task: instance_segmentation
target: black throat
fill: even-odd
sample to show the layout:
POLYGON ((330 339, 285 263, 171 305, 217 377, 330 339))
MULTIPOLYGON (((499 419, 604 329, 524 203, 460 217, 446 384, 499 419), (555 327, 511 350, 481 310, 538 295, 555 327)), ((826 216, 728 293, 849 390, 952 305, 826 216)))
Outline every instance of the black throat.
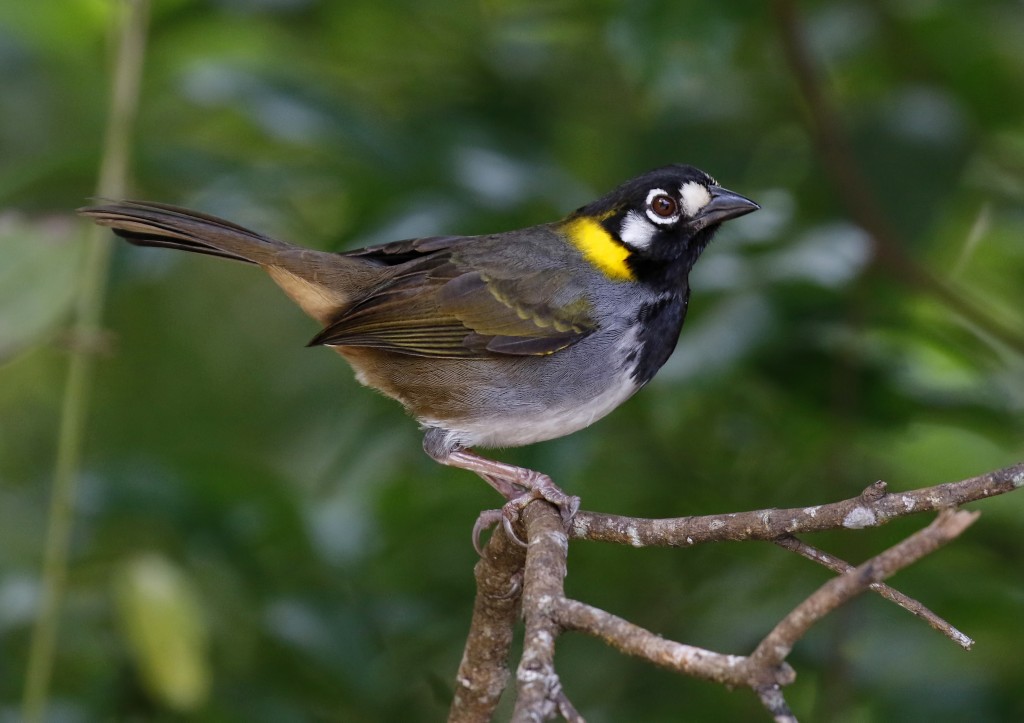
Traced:
POLYGON ((686 241, 671 240, 667 243, 655 243, 643 253, 634 253, 627 260, 638 282, 652 292, 652 297, 641 306, 637 322, 641 330, 639 338, 641 344, 637 365, 632 375, 639 385, 646 384, 667 360, 676 347, 686 315, 690 293, 688 278, 693 266, 710 241, 717 229, 717 225, 702 230, 686 241))
POLYGON ((689 297, 689 289, 684 280, 683 286, 672 291, 667 291, 642 305, 638 317, 638 323, 641 330, 639 336, 639 357, 631 376, 641 386, 646 384, 664 364, 672 353, 677 343, 685 318, 689 297))

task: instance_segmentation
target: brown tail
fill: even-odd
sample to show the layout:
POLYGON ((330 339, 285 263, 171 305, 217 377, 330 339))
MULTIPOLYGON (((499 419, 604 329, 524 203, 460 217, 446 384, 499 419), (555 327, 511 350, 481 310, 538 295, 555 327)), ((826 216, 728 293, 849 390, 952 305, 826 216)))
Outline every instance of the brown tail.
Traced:
POLYGON ((111 227, 115 233, 135 245, 169 248, 212 255, 251 263, 272 264, 281 252, 294 247, 259 234, 219 218, 179 207, 149 202, 124 201, 77 209, 78 213, 91 218, 99 225, 111 227))
POLYGON ((123 201, 81 208, 77 212, 110 229, 134 245, 170 248, 216 256, 261 265, 273 279, 307 314, 327 324, 378 278, 374 265, 362 260, 300 247, 267 237, 222 219, 179 207, 149 202, 123 201))

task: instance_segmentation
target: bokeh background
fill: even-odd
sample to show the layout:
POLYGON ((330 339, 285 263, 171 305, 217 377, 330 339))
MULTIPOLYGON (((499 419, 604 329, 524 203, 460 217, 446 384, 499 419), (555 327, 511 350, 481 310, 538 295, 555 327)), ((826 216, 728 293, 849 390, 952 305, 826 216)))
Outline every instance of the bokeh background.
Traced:
MULTIPOLYGON (((763 205, 763 211, 727 225, 694 271, 691 312, 679 349, 652 385, 606 420, 569 438, 498 455, 547 472, 591 509, 648 517, 814 504, 853 496, 877 478, 900 490, 959 479, 1024 460, 1024 7, 1020 2, 916 0, 789 2, 437 0, 154 0, 134 142, 132 196, 196 207, 310 246, 333 250, 423 234, 493 232, 555 219, 633 175, 666 162, 692 162, 763 205), (785 9, 792 8, 844 141, 906 267, 882 260, 814 136, 815 116, 784 47, 785 9), (979 311, 972 319, 938 295, 928 277, 979 311)), ((445 714, 473 600, 471 522, 497 497, 476 477, 437 466, 422 454, 417 426, 393 403, 359 386, 336 354, 303 346, 318 330, 257 270, 208 258, 118 246, 114 255, 103 335, 83 341, 67 334, 85 230, 71 211, 95 193, 113 60, 113 4, 99 0, 0 3, 0 721, 17 721, 34 616, 68 349, 85 343, 98 352, 48 720, 346 721, 439 720, 445 714)), ((833 615, 799 644, 791 660, 800 675, 787 696, 807 720, 1024 720, 1024 499, 1018 493, 971 506, 984 514, 962 539, 893 580, 978 640, 974 651, 964 652, 895 606, 869 595, 833 615)), ((675 639, 744 654, 784 613, 826 579, 828 573, 767 544, 730 544, 683 551, 618 549, 580 542, 571 548, 568 592, 675 639)), ((567 692, 590 721, 755 720, 764 715, 751 695, 668 675, 575 635, 560 641, 558 663, 567 692)), ((857 563, 927 522, 919 517, 876 530, 813 536, 809 540, 857 563)))

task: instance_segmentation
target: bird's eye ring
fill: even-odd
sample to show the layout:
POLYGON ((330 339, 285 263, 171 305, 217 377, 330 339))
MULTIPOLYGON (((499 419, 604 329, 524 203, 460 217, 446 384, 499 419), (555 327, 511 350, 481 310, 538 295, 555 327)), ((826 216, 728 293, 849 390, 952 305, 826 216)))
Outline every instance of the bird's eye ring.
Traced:
POLYGON ((652 212, 659 217, 664 219, 668 219, 676 215, 679 209, 677 201, 669 195, 663 193, 655 196, 649 201, 649 207, 652 212))

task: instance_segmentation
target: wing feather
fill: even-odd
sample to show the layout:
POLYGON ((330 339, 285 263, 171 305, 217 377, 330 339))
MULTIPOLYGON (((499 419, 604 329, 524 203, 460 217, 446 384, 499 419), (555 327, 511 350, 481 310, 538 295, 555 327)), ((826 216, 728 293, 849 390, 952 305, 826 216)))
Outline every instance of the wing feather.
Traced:
POLYGON ((497 242, 501 237, 435 237, 393 243, 353 252, 394 268, 387 280, 334 319, 310 344, 319 345, 370 347, 413 356, 445 358, 487 358, 551 354, 572 345, 595 329, 590 303, 565 269, 557 267, 515 269, 501 263, 488 268, 486 252, 481 253, 480 245, 497 242), (468 263, 459 250, 473 248, 468 263))

